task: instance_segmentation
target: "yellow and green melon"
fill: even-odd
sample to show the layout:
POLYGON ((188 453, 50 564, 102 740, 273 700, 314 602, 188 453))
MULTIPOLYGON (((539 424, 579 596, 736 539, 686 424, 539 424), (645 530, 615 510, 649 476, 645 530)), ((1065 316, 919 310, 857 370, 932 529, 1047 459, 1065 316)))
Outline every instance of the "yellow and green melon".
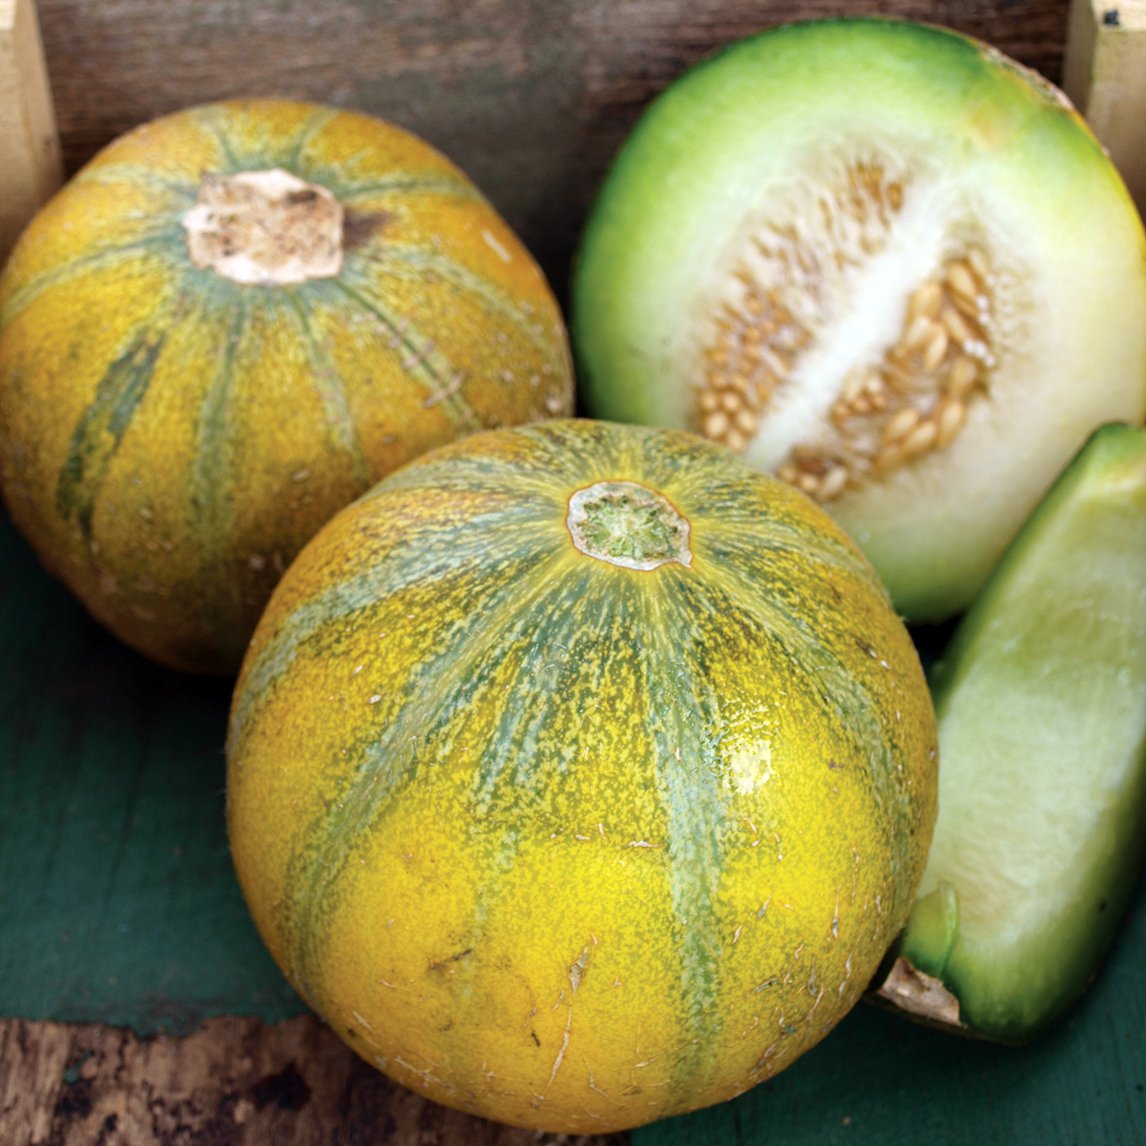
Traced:
POLYGON ((574 1133, 629 1127, 724 1100, 781 1070, 828 1033, 858 999, 910 910, 936 817, 935 718, 917 654, 880 581, 853 543, 811 499, 694 434, 580 420, 554 420, 470 437, 422 456, 339 514, 306 546, 277 588, 255 634, 235 692, 228 738, 228 824, 237 873, 259 931, 294 987, 365 1060, 433 1100, 513 1124, 574 1133))
POLYGON ((272 586, 300 547, 330 516, 388 472, 424 451, 474 431, 571 412, 572 380, 563 321, 542 272, 507 225, 464 174, 418 137, 366 115, 300 102, 259 100, 192 107, 137 128, 106 147, 36 216, 21 238, 0 281, 0 473, 9 510, 46 565, 119 637, 162 663, 189 670, 233 672, 272 586))

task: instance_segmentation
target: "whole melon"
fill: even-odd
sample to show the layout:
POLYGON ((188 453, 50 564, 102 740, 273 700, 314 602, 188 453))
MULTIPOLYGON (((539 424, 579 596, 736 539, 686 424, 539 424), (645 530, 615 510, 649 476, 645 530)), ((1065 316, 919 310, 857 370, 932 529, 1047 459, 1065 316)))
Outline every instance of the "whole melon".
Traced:
POLYGON ((694 434, 572 419, 474 435, 410 463, 334 518, 303 551, 278 587, 252 641, 234 696, 228 739, 228 824, 238 877, 267 947, 305 1000, 367 1061, 433 1100, 512 1124, 570 1133, 629 1127, 725 1100, 782 1069, 829 1032, 858 999, 909 911, 931 839, 937 797, 934 713, 916 652, 876 575, 848 537, 809 498, 694 434))
POLYGON ((395 126, 362 114, 301 102, 258 100, 204 105, 165 116, 117 139, 94 158, 29 224, 0 280, 0 478, 11 514, 47 566, 120 638, 162 663, 186 670, 233 673, 272 587, 299 548, 330 516, 384 475, 427 449, 477 430, 570 413, 573 382, 562 316, 539 267, 469 179, 429 145, 395 126))

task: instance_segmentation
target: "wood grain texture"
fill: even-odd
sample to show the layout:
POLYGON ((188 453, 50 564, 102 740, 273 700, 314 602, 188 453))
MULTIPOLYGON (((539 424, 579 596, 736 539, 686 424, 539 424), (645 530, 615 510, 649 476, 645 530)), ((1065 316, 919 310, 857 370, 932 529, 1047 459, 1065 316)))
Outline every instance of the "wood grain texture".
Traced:
POLYGON ((27 220, 59 185, 63 177, 62 158, 34 0, 0 0, 0 170, 3 174, 4 194, 0 198, 0 258, 6 254, 27 220))
POLYGON ((622 1146, 623 1136, 562 1138, 517 1130, 428 1103, 386 1079, 354 1056, 315 1018, 303 1016, 269 1027, 256 1019, 214 1018, 190 1036, 142 1039, 128 1030, 104 1026, 0 1020, 0 1141, 7 1146, 238 1146, 362 1146, 387 1143, 441 1146, 460 1142, 479 1146, 622 1146))
POLYGON ((576 237, 607 164, 646 103, 686 68, 730 40, 795 17, 877 14, 937 22, 983 38, 1056 81, 1060 74, 1069 0, 805 0, 798 5, 772 0, 428 0, 413 5, 399 0, 214 0, 101 0, 40 0, 41 23, 67 167, 71 172, 111 138, 145 120, 192 103, 239 95, 282 95, 350 106, 396 121, 445 151, 476 181, 536 254, 562 297, 576 237))
POLYGON ((1085 116, 1119 168, 1140 210, 1146 210, 1146 0, 1075 0, 1071 5, 1063 68, 1063 88, 1085 116))

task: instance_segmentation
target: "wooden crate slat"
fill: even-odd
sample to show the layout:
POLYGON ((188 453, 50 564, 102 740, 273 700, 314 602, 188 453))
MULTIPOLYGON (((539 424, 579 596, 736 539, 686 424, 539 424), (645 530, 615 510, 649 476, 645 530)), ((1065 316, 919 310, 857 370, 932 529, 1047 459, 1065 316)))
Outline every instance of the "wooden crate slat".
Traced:
POLYGON ((0 0, 0 176, 3 180, 3 193, 0 197, 0 258, 5 257, 27 220, 62 182, 61 150, 35 0, 0 0))

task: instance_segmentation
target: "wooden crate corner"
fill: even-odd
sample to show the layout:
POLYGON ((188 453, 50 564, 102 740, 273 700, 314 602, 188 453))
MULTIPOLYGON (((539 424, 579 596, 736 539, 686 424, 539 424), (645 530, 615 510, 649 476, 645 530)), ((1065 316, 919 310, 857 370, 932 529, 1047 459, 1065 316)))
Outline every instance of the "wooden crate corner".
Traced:
POLYGON ((1062 84, 1067 95, 1085 117, 1119 169, 1140 210, 1146 215, 1146 0, 1071 0, 1062 84))
POLYGON ((29 218, 62 182, 63 173, 58 130, 34 0, 0 0, 0 191, 0 258, 5 257, 29 218))

